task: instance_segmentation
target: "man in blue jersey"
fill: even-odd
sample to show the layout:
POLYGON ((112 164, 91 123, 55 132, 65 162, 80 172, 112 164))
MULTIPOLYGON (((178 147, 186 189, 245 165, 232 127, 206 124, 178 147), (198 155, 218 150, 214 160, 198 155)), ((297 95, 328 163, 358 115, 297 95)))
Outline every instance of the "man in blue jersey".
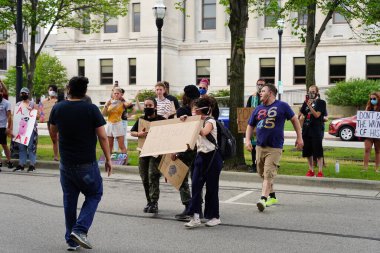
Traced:
POLYGON ((279 163, 281 158, 284 141, 284 127, 285 121, 290 119, 297 134, 297 138, 295 144, 298 149, 302 149, 303 143, 300 125, 297 117, 287 103, 277 100, 276 101, 277 90, 275 86, 271 84, 265 84, 260 92, 260 99, 262 104, 256 107, 249 120, 246 132, 245 140, 246 150, 251 151, 252 149, 251 138, 255 128, 257 138, 256 157, 258 174, 263 178, 262 195, 257 204, 258 209, 262 212, 268 206, 278 203, 273 186, 273 181, 279 167, 279 163))

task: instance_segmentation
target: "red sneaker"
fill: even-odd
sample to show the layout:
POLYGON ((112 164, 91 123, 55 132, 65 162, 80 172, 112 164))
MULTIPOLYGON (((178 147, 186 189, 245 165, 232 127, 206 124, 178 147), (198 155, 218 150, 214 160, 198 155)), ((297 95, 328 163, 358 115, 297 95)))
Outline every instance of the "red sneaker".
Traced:
POLYGON ((318 172, 317 177, 324 177, 323 173, 322 172, 318 172))
POLYGON ((310 177, 314 177, 315 175, 314 171, 313 171, 309 169, 306 175, 306 176, 310 177))

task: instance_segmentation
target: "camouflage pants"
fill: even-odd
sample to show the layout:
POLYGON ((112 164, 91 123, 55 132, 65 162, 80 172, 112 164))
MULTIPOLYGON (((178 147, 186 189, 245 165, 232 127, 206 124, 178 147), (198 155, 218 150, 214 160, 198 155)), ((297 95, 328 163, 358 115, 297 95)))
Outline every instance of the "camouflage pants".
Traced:
POLYGON ((159 187, 159 181, 161 174, 159 170, 158 171, 158 166, 161 159, 161 157, 156 158, 154 157, 148 156, 150 157, 140 157, 139 160, 139 173, 142 180, 143 185, 147 201, 150 202, 156 202, 158 201, 160 192, 159 187))
POLYGON ((189 173, 190 172, 188 172, 185 177, 182 184, 179 189, 180 193, 180 196, 182 204, 187 205, 188 205, 191 199, 191 193, 188 181, 189 173))

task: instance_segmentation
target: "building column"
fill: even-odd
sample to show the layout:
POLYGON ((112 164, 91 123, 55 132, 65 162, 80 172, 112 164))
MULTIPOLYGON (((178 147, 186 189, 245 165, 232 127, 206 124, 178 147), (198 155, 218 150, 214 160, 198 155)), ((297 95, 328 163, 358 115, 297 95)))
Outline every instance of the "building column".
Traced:
POLYGON ((195 22, 195 1, 193 0, 187 0, 186 3, 186 16, 187 14, 185 21, 186 37, 185 42, 191 43, 195 42, 195 31, 196 27, 195 22))
MULTIPOLYGON (((90 39, 88 40, 93 41, 100 41, 101 35, 102 31, 103 33, 103 28, 104 27, 100 28, 99 32, 95 33, 91 33, 90 35, 90 39)), ((99 16, 91 15, 91 20, 95 20, 100 18, 99 16)))
POLYGON ((118 18, 118 39, 121 40, 125 40, 129 38, 129 27, 130 23, 128 22, 130 17, 128 14, 127 16, 121 17, 118 18))
POLYGON ((253 13, 250 13, 249 15, 249 19, 248 24, 246 36, 248 38, 246 39, 257 40, 258 36, 258 20, 253 13))
POLYGON ((225 34, 226 28, 225 21, 226 23, 225 14, 225 7, 221 4, 217 3, 219 2, 217 0, 216 9, 216 40, 219 41, 224 41, 226 38, 225 34))

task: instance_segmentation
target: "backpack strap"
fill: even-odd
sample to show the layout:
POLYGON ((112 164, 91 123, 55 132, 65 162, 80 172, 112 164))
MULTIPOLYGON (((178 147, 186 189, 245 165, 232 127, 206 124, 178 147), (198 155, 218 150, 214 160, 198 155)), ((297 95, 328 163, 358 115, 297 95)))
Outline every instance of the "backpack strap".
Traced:
MULTIPOLYGON (((208 140, 213 144, 215 145, 216 149, 218 149, 219 148, 217 142, 210 132, 210 133, 205 136, 207 139, 208 140)), ((206 117, 206 119, 204 121, 203 128, 205 125, 207 120, 208 121, 210 119, 212 119, 212 117, 206 117)))

